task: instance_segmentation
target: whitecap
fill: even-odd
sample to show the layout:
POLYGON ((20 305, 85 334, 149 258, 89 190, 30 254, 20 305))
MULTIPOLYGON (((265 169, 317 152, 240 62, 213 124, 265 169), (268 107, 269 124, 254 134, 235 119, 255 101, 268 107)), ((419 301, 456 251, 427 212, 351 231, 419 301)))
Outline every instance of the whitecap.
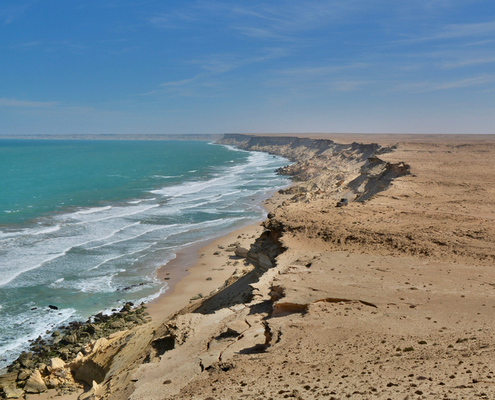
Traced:
POLYGON ((31 234, 35 235, 40 235, 52 233, 59 231, 61 228, 61 226, 59 225, 54 225, 56 226, 46 228, 39 231, 36 231, 31 234))
POLYGON ((109 210, 113 208, 112 206, 107 206, 103 207, 96 207, 88 209, 86 209, 75 212, 75 214, 80 215, 84 215, 96 213, 109 210))

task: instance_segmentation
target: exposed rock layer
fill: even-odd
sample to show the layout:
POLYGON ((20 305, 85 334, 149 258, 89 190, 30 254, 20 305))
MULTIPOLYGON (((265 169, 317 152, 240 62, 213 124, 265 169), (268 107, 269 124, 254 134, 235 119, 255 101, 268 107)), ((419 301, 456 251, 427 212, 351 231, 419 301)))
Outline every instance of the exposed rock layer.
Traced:
POLYGON ((394 147, 383 147, 375 143, 369 144, 352 143, 348 144, 340 144, 331 140, 290 137, 275 137, 255 136, 236 134, 227 134, 219 143, 235 146, 239 148, 251 151, 262 151, 286 157, 295 163, 279 169, 278 173, 291 176, 296 183, 283 193, 292 195, 292 201, 312 201, 316 199, 336 199, 343 197, 353 200, 361 201, 368 200, 373 195, 387 188, 394 178, 405 175, 409 173, 409 165, 402 162, 392 164, 381 160, 378 155, 391 152, 394 147))

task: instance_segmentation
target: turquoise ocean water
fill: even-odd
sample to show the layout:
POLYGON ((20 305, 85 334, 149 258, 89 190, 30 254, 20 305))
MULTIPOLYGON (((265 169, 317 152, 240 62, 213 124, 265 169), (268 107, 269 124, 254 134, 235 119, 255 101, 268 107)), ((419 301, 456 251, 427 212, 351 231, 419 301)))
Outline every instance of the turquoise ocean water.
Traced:
POLYGON ((176 251, 189 244, 219 236, 238 227, 265 218, 260 202, 272 191, 288 184, 286 178, 275 175, 274 169, 286 164, 287 160, 262 153, 253 153, 204 142, 188 141, 76 141, 0 140, 0 369, 12 361, 28 345, 28 341, 68 321, 84 319, 101 311, 107 311, 128 301, 139 302, 151 300, 167 290, 166 284, 155 279, 156 269, 175 257, 176 251), (48 305, 58 306, 58 310, 49 310, 48 305))

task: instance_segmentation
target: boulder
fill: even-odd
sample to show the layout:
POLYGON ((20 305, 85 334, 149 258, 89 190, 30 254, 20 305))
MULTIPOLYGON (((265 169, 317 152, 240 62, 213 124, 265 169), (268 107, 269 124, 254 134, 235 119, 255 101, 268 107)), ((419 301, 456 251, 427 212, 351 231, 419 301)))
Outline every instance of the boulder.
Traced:
POLYGON ((3 388, 4 388, 14 383, 18 378, 18 373, 16 372, 11 372, 0 376, 0 389, 3 388))
POLYGON ((44 380, 48 389, 53 389, 58 387, 62 382, 58 377, 51 375, 44 380))
POLYGON ((266 270, 272 268, 273 266, 273 265, 269 257, 266 255, 262 253, 259 253, 258 256, 258 263, 259 267, 266 270))
POLYGON ((23 370, 19 371, 17 378, 17 380, 24 381, 28 379, 32 372, 33 371, 31 371, 27 369, 21 369, 23 370))
POLYGON ((246 258, 248 254, 249 250, 245 248, 241 247, 239 247, 235 249, 235 255, 239 257, 246 258))
POLYGON ((65 336, 62 340, 62 343, 68 345, 77 343, 78 339, 77 333, 75 332, 65 336))
POLYGON ((120 329, 124 327, 125 325, 124 321, 122 319, 118 319, 109 324, 109 328, 114 329, 120 329))
POLYGON ((3 387, 3 394, 4 398, 9 399, 16 399, 23 398, 24 396, 24 390, 17 388, 15 384, 10 384, 7 386, 3 387))
POLYGON ((92 400, 100 398, 100 397, 103 392, 102 388, 94 381, 93 380, 92 387, 89 391, 88 391, 80 395, 78 399, 81 400, 92 400))
POLYGON ((47 388, 39 370, 35 370, 31 375, 26 382, 24 389, 26 393, 33 393, 33 394, 45 392, 47 388))
POLYGON ((90 323, 85 327, 85 331, 91 335, 95 334, 97 330, 97 326, 94 324, 90 323))
POLYGON ((20 363, 24 368, 32 368, 34 367, 33 354, 31 351, 27 353, 23 352, 19 357, 18 360, 20 363))
POLYGON ((57 357, 56 358, 52 358, 50 361, 50 368, 53 370, 57 369, 61 369, 65 367, 65 362, 61 359, 57 357))

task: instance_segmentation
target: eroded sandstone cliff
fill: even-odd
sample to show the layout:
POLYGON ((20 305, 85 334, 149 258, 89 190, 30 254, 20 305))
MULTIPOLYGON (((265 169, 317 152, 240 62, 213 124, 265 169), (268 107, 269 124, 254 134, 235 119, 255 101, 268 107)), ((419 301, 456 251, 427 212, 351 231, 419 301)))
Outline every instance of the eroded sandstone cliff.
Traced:
POLYGON ((410 166, 402 162, 393 164, 382 161, 378 156, 393 151, 393 147, 383 147, 375 143, 363 144, 354 142, 349 144, 341 144, 325 139, 315 139, 292 137, 279 137, 257 136, 237 134, 227 134, 217 143, 235 146, 241 149, 252 151, 261 151, 287 158, 294 163, 278 170, 279 174, 291 176, 295 184, 283 193, 294 195, 290 201, 312 201, 318 199, 333 199, 346 198, 350 201, 362 201, 367 200, 377 193, 386 189, 395 178, 409 173, 410 166))

